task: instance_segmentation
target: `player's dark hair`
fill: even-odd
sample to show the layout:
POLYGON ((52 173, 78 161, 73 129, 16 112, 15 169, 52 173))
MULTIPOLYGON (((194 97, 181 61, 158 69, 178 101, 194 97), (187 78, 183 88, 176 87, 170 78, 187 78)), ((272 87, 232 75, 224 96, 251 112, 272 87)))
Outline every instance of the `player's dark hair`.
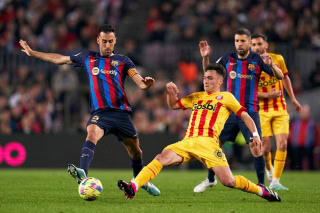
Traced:
POLYGON ((101 32, 108 33, 115 33, 115 30, 113 26, 108 24, 104 24, 100 26, 98 30, 98 34, 99 36, 101 32))
POLYGON ((222 76, 223 78, 223 80, 226 76, 226 71, 224 67, 220 64, 214 63, 210 64, 208 64, 205 69, 205 72, 209 70, 215 70, 217 73, 218 74, 222 76))
POLYGON ((254 33, 251 37, 251 39, 260 38, 261 38, 265 41, 267 42, 267 36, 265 34, 259 33, 254 33))
POLYGON ((236 30, 235 34, 238 35, 247 35, 250 40, 251 38, 251 34, 249 30, 245 28, 240 28, 236 30))

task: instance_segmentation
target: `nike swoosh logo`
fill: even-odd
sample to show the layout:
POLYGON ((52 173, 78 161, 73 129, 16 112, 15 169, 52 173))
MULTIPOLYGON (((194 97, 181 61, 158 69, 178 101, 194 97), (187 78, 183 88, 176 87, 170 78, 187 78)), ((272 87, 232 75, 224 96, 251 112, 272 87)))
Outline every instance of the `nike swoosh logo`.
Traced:
POLYGON ((94 62, 98 60, 99 59, 94 59, 96 60, 90 60, 90 62, 94 62))

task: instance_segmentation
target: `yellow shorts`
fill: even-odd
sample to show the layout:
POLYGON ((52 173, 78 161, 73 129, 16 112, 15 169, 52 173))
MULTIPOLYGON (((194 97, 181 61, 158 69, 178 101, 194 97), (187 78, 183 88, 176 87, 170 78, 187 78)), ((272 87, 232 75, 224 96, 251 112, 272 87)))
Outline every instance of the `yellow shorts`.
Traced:
POLYGON ((178 142, 165 147, 165 149, 169 149, 180 155, 183 159, 181 163, 182 164, 194 159, 198 160, 202 163, 208 168, 217 167, 227 167, 229 166, 226 158, 224 154, 219 146, 219 142, 214 138, 208 137, 196 136, 194 137, 188 138, 178 142))
POLYGON ((289 115, 286 111, 282 111, 266 112, 260 111, 259 113, 260 117, 261 129, 262 133, 262 137, 270 137, 270 136, 284 133, 287 134, 289 133, 289 115))

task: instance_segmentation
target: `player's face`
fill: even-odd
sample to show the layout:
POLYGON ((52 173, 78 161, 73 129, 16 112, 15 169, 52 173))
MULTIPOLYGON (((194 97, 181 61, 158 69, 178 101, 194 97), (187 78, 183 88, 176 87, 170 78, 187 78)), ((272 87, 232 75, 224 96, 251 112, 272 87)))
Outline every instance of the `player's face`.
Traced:
POLYGON ((220 75, 214 70, 207 70, 204 74, 203 81, 204 87, 204 91, 212 93, 221 91, 220 90, 220 88, 223 82, 223 77, 220 75))
POLYGON ((236 34, 235 37, 235 47, 238 55, 241 56, 246 56, 248 53, 251 43, 251 42, 248 36, 246 35, 242 35, 236 34))
POLYGON ((251 41, 251 49, 252 51, 257 53, 260 54, 266 53, 266 51, 268 47, 268 45, 266 41, 264 41, 264 39, 260 37, 256 38, 253 38, 251 41))
POLYGON ((116 38, 114 33, 112 32, 107 33, 103 32, 100 32, 99 36, 97 38, 97 42, 99 46, 100 55, 103 56, 111 56, 109 55, 113 54, 114 46, 116 43, 116 38))

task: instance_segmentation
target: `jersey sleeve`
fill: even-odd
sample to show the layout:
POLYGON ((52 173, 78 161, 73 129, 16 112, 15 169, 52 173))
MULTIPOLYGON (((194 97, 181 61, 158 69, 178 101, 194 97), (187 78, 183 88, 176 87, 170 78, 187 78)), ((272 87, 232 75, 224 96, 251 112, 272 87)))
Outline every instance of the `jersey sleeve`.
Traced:
POLYGON ((135 64, 132 62, 130 58, 126 57, 125 60, 125 69, 127 70, 127 74, 131 77, 132 77, 136 74, 138 74, 138 72, 137 72, 135 64))
POLYGON ((261 57, 259 55, 258 58, 258 65, 260 66, 261 70, 272 76, 274 76, 273 72, 270 66, 264 63, 261 57))
POLYGON ((278 58, 280 67, 279 67, 282 71, 284 75, 288 75, 289 73, 285 63, 284 59, 282 55, 278 55, 278 58))
POLYGON ((187 96, 178 100, 177 102, 180 107, 180 108, 184 110, 188 108, 192 108, 193 104, 194 96, 194 94, 191 94, 187 96))
POLYGON ((72 62, 75 67, 85 67, 85 61, 87 58, 89 54, 89 51, 82 51, 84 52, 80 52, 74 55, 71 55, 70 58, 72 62))
POLYGON ((230 109, 233 112, 238 116, 240 117, 240 116, 243 111, 247 111, 247 109, 245 107, 241 106, 239 102, 236 99, 231 93, 227 93, 229 94, 225 97, 227 97, 225 101, 225 104, 229 110, 230 109))

